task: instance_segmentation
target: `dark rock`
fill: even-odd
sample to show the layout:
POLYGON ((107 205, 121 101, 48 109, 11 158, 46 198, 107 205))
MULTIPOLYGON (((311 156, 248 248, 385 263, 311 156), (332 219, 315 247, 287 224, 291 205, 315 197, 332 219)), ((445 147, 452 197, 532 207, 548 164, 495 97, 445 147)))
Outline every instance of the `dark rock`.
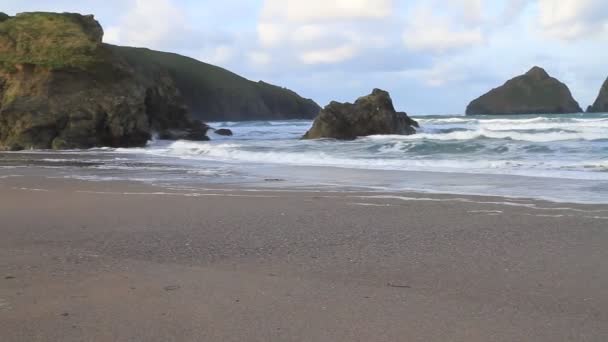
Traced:
POLYGON ((233 132, 229 129, 218 129, 214 130, 214 133, 219 135, 226 136, 233 136, 233 132))
POLYGON ((534 67, 525 74, 514 78, 508 81, 502 86, 494 89, 469 104, 466 111, 467 115, 491 115, 532 114, 549 114, 578 113, 583 111, 575 100, 567 86, 551 76, 543 69, 539 67, 534 67))
POLYGON ((209 126, 200 122, 192 123, 192 127, 179 129, 168 129, 158 132, 158 138, 165 140, 181 140, 204 141, 208 141, 210 140, 207 134, 209 126))
POLYGON ((608 78, 604 83, 601 88, 598 96, 594 104, 587 109, 587 112, 592 113, 603 113, 608 112, 608 78))
POLYGON ((96 146, 128 147, 145 145, 155 131, 184 130, 200 139, 200 124, 192 120, 178 90, 167 72, 161 68, 143 71, 113 52, 108 46, 102 43, 103 29, 93 17, 74 14, 36 13, 24 13, 0 23, 0 110, 0 149, 13 150, 36 148, 47 149, 89 148, 96 146))
POLYGON ((275 120, 288 119, 312 119, 319 112, 320 108, 314 101, 302 97, 291 90, 266 83, 261 81, 253 82, 229 71, 197 60, 176 54, 156 51, 143 48, 108 46, 114 54, 119 55, 127 60, 131 65, 135 65, 142 70, 154 70, 160 67, 169 74, 184 100, 185 104, 190 108, 194 118, 205 121, 275 120))
POLYGON ((155 134, 172 139, 207 140, 206 131, 195 119, 206 120, 218 120, 309 118, 318 113, 319 107, 311 100, 302 98, 294 92, 262 82, 252 82, 226 70, 182 56, 140 48, 120 47, 102 43, 103 29, 94 17, 71 13, 20 13, 14 17, 0 14, 0 150, 89 148, 99 146, 125 147, 142 146, 155 134))
POLYGON ((305 134, 304 139, 331 138, 345 140, 350 140, 365 136, 383 134, 393 134, 408 135, 416 133, 417 122, 402 112, 396 112, 388 92, 375 88, 371 94, 360 98, 353 104, 332 102, 321 111, 315 120, 311 129, 305 134))

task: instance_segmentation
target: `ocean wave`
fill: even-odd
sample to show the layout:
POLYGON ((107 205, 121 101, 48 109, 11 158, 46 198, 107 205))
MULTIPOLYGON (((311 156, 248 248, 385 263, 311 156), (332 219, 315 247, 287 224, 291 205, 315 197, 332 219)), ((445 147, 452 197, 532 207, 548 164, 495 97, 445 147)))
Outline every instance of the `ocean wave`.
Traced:
POLYGON ((447 133, 423 133, 407 136, 383 135, 378 135, 367 137, 364 139, 393 140, 421 140, 425 139, 432 140, 465 140, 488 139, 500 139, 537 142, 567 141, 574 140, 591 141, 608 139, 608 134, 601 132, 554 131, 542 133, 536 132, 524 133, 511 130, 509 131, 499 131, 482 128, 474 130, 452 130, 447 133))
POLYGON ((163 149, 148 149, 147 153, 156 155, 195 160, 217 161, 229 163, 248 163, 338 167, 381 170, 425 171, 473 173, 496 173, 545 177, 588 179, 595 179, 608 180, 608 174, 601 172, 589 173, 590 170, 601 171, 606 169, 606 160, 570 161, 532 159, 524 160, 515 158, 511 159, 489 159, 490 153, 481 154, 487 158, 480 158, 478 154, 473 154, 474 158, 444 158, 436 159, 430 158, 402 157, 387 155, 398 150, 391 150, 387 148, 378 155, 354 155, 345 151, 317 150, 310 149, 297 151, 290 151, 285 149, 265 150, 255 150, 251 146, 232 143, 218 143, 214 144, 178 141, 163 149))

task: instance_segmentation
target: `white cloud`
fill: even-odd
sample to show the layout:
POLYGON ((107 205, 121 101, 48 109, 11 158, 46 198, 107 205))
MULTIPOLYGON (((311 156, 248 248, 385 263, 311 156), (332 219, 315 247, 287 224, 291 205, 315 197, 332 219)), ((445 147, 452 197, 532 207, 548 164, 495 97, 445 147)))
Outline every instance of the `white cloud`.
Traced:
POLYGON ((183 12, 169 0, 135 0, 131 9, 121 18, 119 24, 106 28, 105 41, 109 43, 136 46, 143 46, 151 48, 159 48, 174 37, 184 31, 185 16, 183 12))
POLYGON ((236 49, 232 46, 226 45, 217 46, 205 49, 200 53, 197 59, 204 61, 211 64, 225 64, 231 60, 237 53, 236 49))
POLYGON ((258 67, 262 66, 266 66, 270 64, 272 60, 272 58, 270 54, 266 52, 262 51, 253 51, 248 53, 248 57, 251 64, 258 67))
POLYGON ((303 44, 318 41, 322 39, 328 35, 325 26, 321 25, 308 24, 308 25, 299 26, 293 31, 291 39, 295 42, 301 43, 303 44))
POLYGON ((350 45, 344 45, 333 48, 322 49, 306 51, 301 54, 299 58, 303 63, 308 64, 328 64, 340 62, 352 58, 357 52, 357 47, 350 45))
POLYGON ((376 19, 388 17, 392 14, 393 0, 279 0, 265 0, 263 5, 262 16, 265 20, 279 17, 283 18, 290 22, 306 22, 341 19, 376 19))
MULTIPOLYGON (((456 22, 446 15, 438 14, 429 6, 420 6, 411 13, 407 26, 403 35, 403 39, 407 48, 414 51, 427 51, 439 53, 479 45, 484 42, 484 36, 480 26, 462 27, 458 27, 456 22)), ((480 19, 482 14, 478 13, 468 19, 476 21, 480 19)), ((466 5, 470 6, 471 2, 467 0, 466 5)), ((478 5, 479 1, 475 1, 475 6, 478 5)))
POLYGON ((264 0, 257 28, 259 42, 264 48, 281 50, 284 55, 286 50, 292 58, 306 65, 340 63, 354 58, 365 47, 376 47, 383 42, 383 33, 373 28, 366 27, 363 23, 368 22, 379 22, 391 16, 394 9, 392 0, 264 0))
POLYGON ((260 22, 257 27, 258 36, 261 44, 267 47, 277 46, 285 37, 285 33, 280 25, 270 22, 260 22))
POLYGON ((456 0, 453 4, 459 5, 462 13, 462 17, 464 18, 467 23, 473 24, 477 24, 483 21, 483 17, 484 13, 483 9, 484 5, 484 0, 456 0))
POLYGON ((540 26, 546 34, 552 37, 564 40, 571 40, 598 34, 605 33, 606 27, 608 23, 608 1, 604 0, 539 0, 538 7, 539 5, 540 26))

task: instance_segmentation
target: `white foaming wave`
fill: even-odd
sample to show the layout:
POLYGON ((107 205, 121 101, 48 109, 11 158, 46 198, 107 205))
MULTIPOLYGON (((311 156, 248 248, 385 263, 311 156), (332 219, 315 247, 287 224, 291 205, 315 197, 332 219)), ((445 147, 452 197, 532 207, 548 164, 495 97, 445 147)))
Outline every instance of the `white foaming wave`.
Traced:
POLYGON ((474 130, 458 131, 454 131, 447 133, 420 133, 413 135, 406 136, 388 135, 378 135, 367 137, 364 139, 387 140, 470 140, 486 138, 497 139, 505 139, 535 142, 543 142, 560 141, 579 140, 590 141, 608 139, 608 133, 600 130, 584 132, 570 131, 554 132, 547 132, 527 133, 510 130, 495 130, 487 129, 482 127, 474 130))
POLYGON ((475 119, 455 118, 451 118, 441 119, 437 118, 431 119, 414 118, 418 123, 422 125, 427 124, 442 124, 446 123, 450 124, 457 123, 475 123, 479 121, 480 120, 475 119))
POLYGON ((567 126, 576 125, 602 127, 608 127, 608 118, 570 118, 548 117, 538 117, 525 119, 517 118, 513 119, 507 118, 482 119, 476 118, 450 118, 418 119, 418 122, 424 125, 464 124, 473 125, 479 125, 483 126, 490 125, 496 125, 512 127, 540 127, 544 127, 567 126))
POLYGON ((490 123, 481 123, 480 126, 487 129, 496 130, 536 130, 559 129, 572 131, 574 130, 583 132, 589 130, 603 130, 605 133, 608 132, 608 119, 603 121, 591 122, 584 121, 578 122, 553 122, 555 123, 547 122, 524 123, 509 125, 490 123))
POLYGON ((448 159, 362 158, 357 158, 312 150, 295 152, 279 151, 251 151, 238 144, 214 144, 179 141, 164 149, 149 149, 146 153, 160 156, 194 160, 202 160, 235 163, 282 164, 286 165, 323 166, 359 169, 409 171, 427 171, 473 173, 508 174, 514 175, 561 178, 608 180, 608 173, 602 172, 588 172, 589 170, 604 171, 606 160, 601 160, 578 162, 572 162, 555 160, 551 161, 521 160, 498 160, 478 159, 474 160, 448 159))
POLYGON ((482 123, 507 124, 516 124, 536 123, 543 122, 555 122, 559 121, 568 120, 563 118, 556 118, 538 117, 525 119, 519 118, 487 118, 489 119, 481 118, 455 118, 444 118, 422 119, 417 119, 418 123, 431 124, 443 124, 466 123, 473 123, 478 124, 482 123))

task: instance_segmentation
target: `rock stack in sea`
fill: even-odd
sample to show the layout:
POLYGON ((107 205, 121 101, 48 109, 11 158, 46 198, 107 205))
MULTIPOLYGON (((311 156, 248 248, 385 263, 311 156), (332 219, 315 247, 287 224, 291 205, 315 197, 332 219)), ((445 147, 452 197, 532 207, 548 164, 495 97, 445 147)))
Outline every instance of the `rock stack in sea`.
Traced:
POLYGON ((484 114, 491 115, 534 114, 547 114, 580 113, 582 110, 578 103, 573 97, 568 87, 563 83, 552 77, 542 68, 535 66, 525 74, 514 78, 506 82, 504 85, 494 89, 470 103, 467 108, 466 115, 480 115, 484 114))
POLYGON ((592 105, 588 107, 587 112, 593 113, 597 113, 602 112, 600 113, 608 112, 608 78, 603 84, 601 88, 598 96, 593 105, 592 105))
POLYGON ((405 112, 395 112, 392 100, 388 92, 378 89, 374 89, 371 94, 357 99, 354 104, 346 103, 332 102, 321 111, 315 120, 311 129, 305 134, 304 139, 331 138, 345 140, 350 140, 364 136, 386 134, 408 135, 416 133, 417 122, 409 117, 405 112))

